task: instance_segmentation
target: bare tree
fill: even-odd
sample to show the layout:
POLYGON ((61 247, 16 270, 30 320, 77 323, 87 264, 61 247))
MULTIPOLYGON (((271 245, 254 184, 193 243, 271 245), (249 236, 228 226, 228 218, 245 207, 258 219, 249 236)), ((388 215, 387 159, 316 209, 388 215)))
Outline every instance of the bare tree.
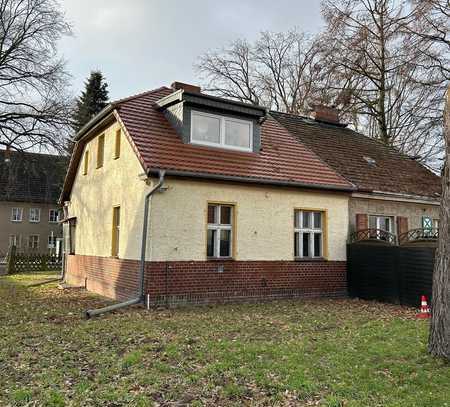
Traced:
MULTIPOLYGON (((442 153, 442 140, 440 133, 442 126, 442 98, 446 87, 442 72, 429 64, 430 56, 424 54, 410 34, 406 34, 404 27, 411 23, 411 10, 402 3, 394 0, 324 0, 322 4, 322 12, 327 25, 323 36, 324 64, 335 73, 330 76, 336 79, 334 85, 346 94, 345 102, 356 119, 355 126, 363 126, 367 135, 378 139, 385 144, 394 146, 408 155, 419 156, 422 161, 433 163, 442 153)), ((428 50, 437 59, 442 59, 437 49, 428 50)))
POLYGON ((411 8, 409 18, 402 28, 409 34, 416 37, 416 42, 424 56, 428 58, 426 67, 441 70, 443 76, 450 81, 450 61, 449 57, 450 49, 450 0, 410 0, 411 8))
POLYGON ((308 112, 308 103, 320 96, 315 85, 324 71, 317 57, 319 49, 316 39, 294 30, 284 33, 262 32, 259 38, 252 44, 244 40, 238 40, 234 42, 227 48, 216 51, 209 52, 200 57, 196 67, 206 82, 206 90, 221 96, 231 98, 250 103, 261 104, 274 109, 286 112, 303 113, 308 112))
POLYGON ((0 145, 19 150, 57 149, 62 150, 65 145, 64 138, 67 134, 72 100, 67 96, 68 82, 68 75, 65 70, 64 63, 57 55, 57 42, 64 35, 70 34, 70 28, 56 0, 0 0, 0 145))
POLYGON ((445 358, 450 359, 450 229, 449 231, 450 223, 450 85, 447 92, 444 120, 445 155, 444 166, 442 173, 442 186, 441 201, 439 223, 439 238, 434 270, 433 277, 432 317, 428 348, 432 355, 445 358))

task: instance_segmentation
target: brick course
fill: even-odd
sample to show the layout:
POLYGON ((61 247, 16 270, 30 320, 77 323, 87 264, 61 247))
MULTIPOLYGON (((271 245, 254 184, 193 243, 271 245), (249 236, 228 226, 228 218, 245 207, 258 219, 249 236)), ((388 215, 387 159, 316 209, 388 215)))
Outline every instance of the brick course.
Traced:
MULTIPOLYGON (((193 261, 172 262, 146 262, 145 290, 150 296, 151 303, 155 305, 167 303, 172 304, 229 302, 285 298, 312 297, 341 297, 347 295, 346 272, 346 262, 340 261, 193 261)), ((99 294, 120 300, 131 298, 138 294, 138 261, 91 256, 71 255, 68 259, 66 276, 68 283, 80 285, 86 283, 86 288, 99 294)))

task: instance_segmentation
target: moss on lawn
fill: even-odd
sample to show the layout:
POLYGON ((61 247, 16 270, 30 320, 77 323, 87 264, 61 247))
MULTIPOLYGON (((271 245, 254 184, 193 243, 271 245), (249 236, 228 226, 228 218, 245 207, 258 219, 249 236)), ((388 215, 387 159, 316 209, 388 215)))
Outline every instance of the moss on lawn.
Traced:
POLYGON ((450 406, 450 365, 432 358, 425 352, 429 322, 415 319, 413 311, 406 308, 354 300, 309 300, 148 311, 137 307, 89 320, 82 319, 82 310, 106 305, 108 301, 79 289, 62 291, 52 285, 30 288, 26 283, 37 280, 32 276, 0 277, 0 405, 25 406, 104 406, 201 405, 234 406, 245 405, 366 406, 450 406))

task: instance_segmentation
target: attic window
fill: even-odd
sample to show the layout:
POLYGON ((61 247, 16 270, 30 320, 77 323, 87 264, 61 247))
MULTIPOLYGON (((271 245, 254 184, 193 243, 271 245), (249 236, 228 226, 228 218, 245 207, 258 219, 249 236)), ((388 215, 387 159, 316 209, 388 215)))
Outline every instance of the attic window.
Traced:
POLYGON ((367 156, 363 156, 364 159, 370 166, 375 167, 377 163, 376 164, 376 160, 372 158, 367 156))
POLYGON ((191 143, 196 144, 219 147, 236 150, 245 151, 252 151, 253 147, 253 122, 248 120, 244 120, 206 113, 194 111, 192 111, 191 122, 191 143))

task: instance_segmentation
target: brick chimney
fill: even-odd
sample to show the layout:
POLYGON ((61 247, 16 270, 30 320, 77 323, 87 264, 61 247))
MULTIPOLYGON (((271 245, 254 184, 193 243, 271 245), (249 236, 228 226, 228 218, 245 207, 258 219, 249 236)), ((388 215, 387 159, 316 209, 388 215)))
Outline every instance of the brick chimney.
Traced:
POLYGON ((171 88, 175 90, 179 90, 182 89, 188 92, 197 93, 201 93, 201 88, 198 86, 193 85, 175 81, 171 84, 171 88))
POLYGON ((335 124, 339 125, 340 124, 339 117, 339 112, 336 108, 322 105, 313 105, 313 111, 312 116, 316 121, 326 123, 335 124))

